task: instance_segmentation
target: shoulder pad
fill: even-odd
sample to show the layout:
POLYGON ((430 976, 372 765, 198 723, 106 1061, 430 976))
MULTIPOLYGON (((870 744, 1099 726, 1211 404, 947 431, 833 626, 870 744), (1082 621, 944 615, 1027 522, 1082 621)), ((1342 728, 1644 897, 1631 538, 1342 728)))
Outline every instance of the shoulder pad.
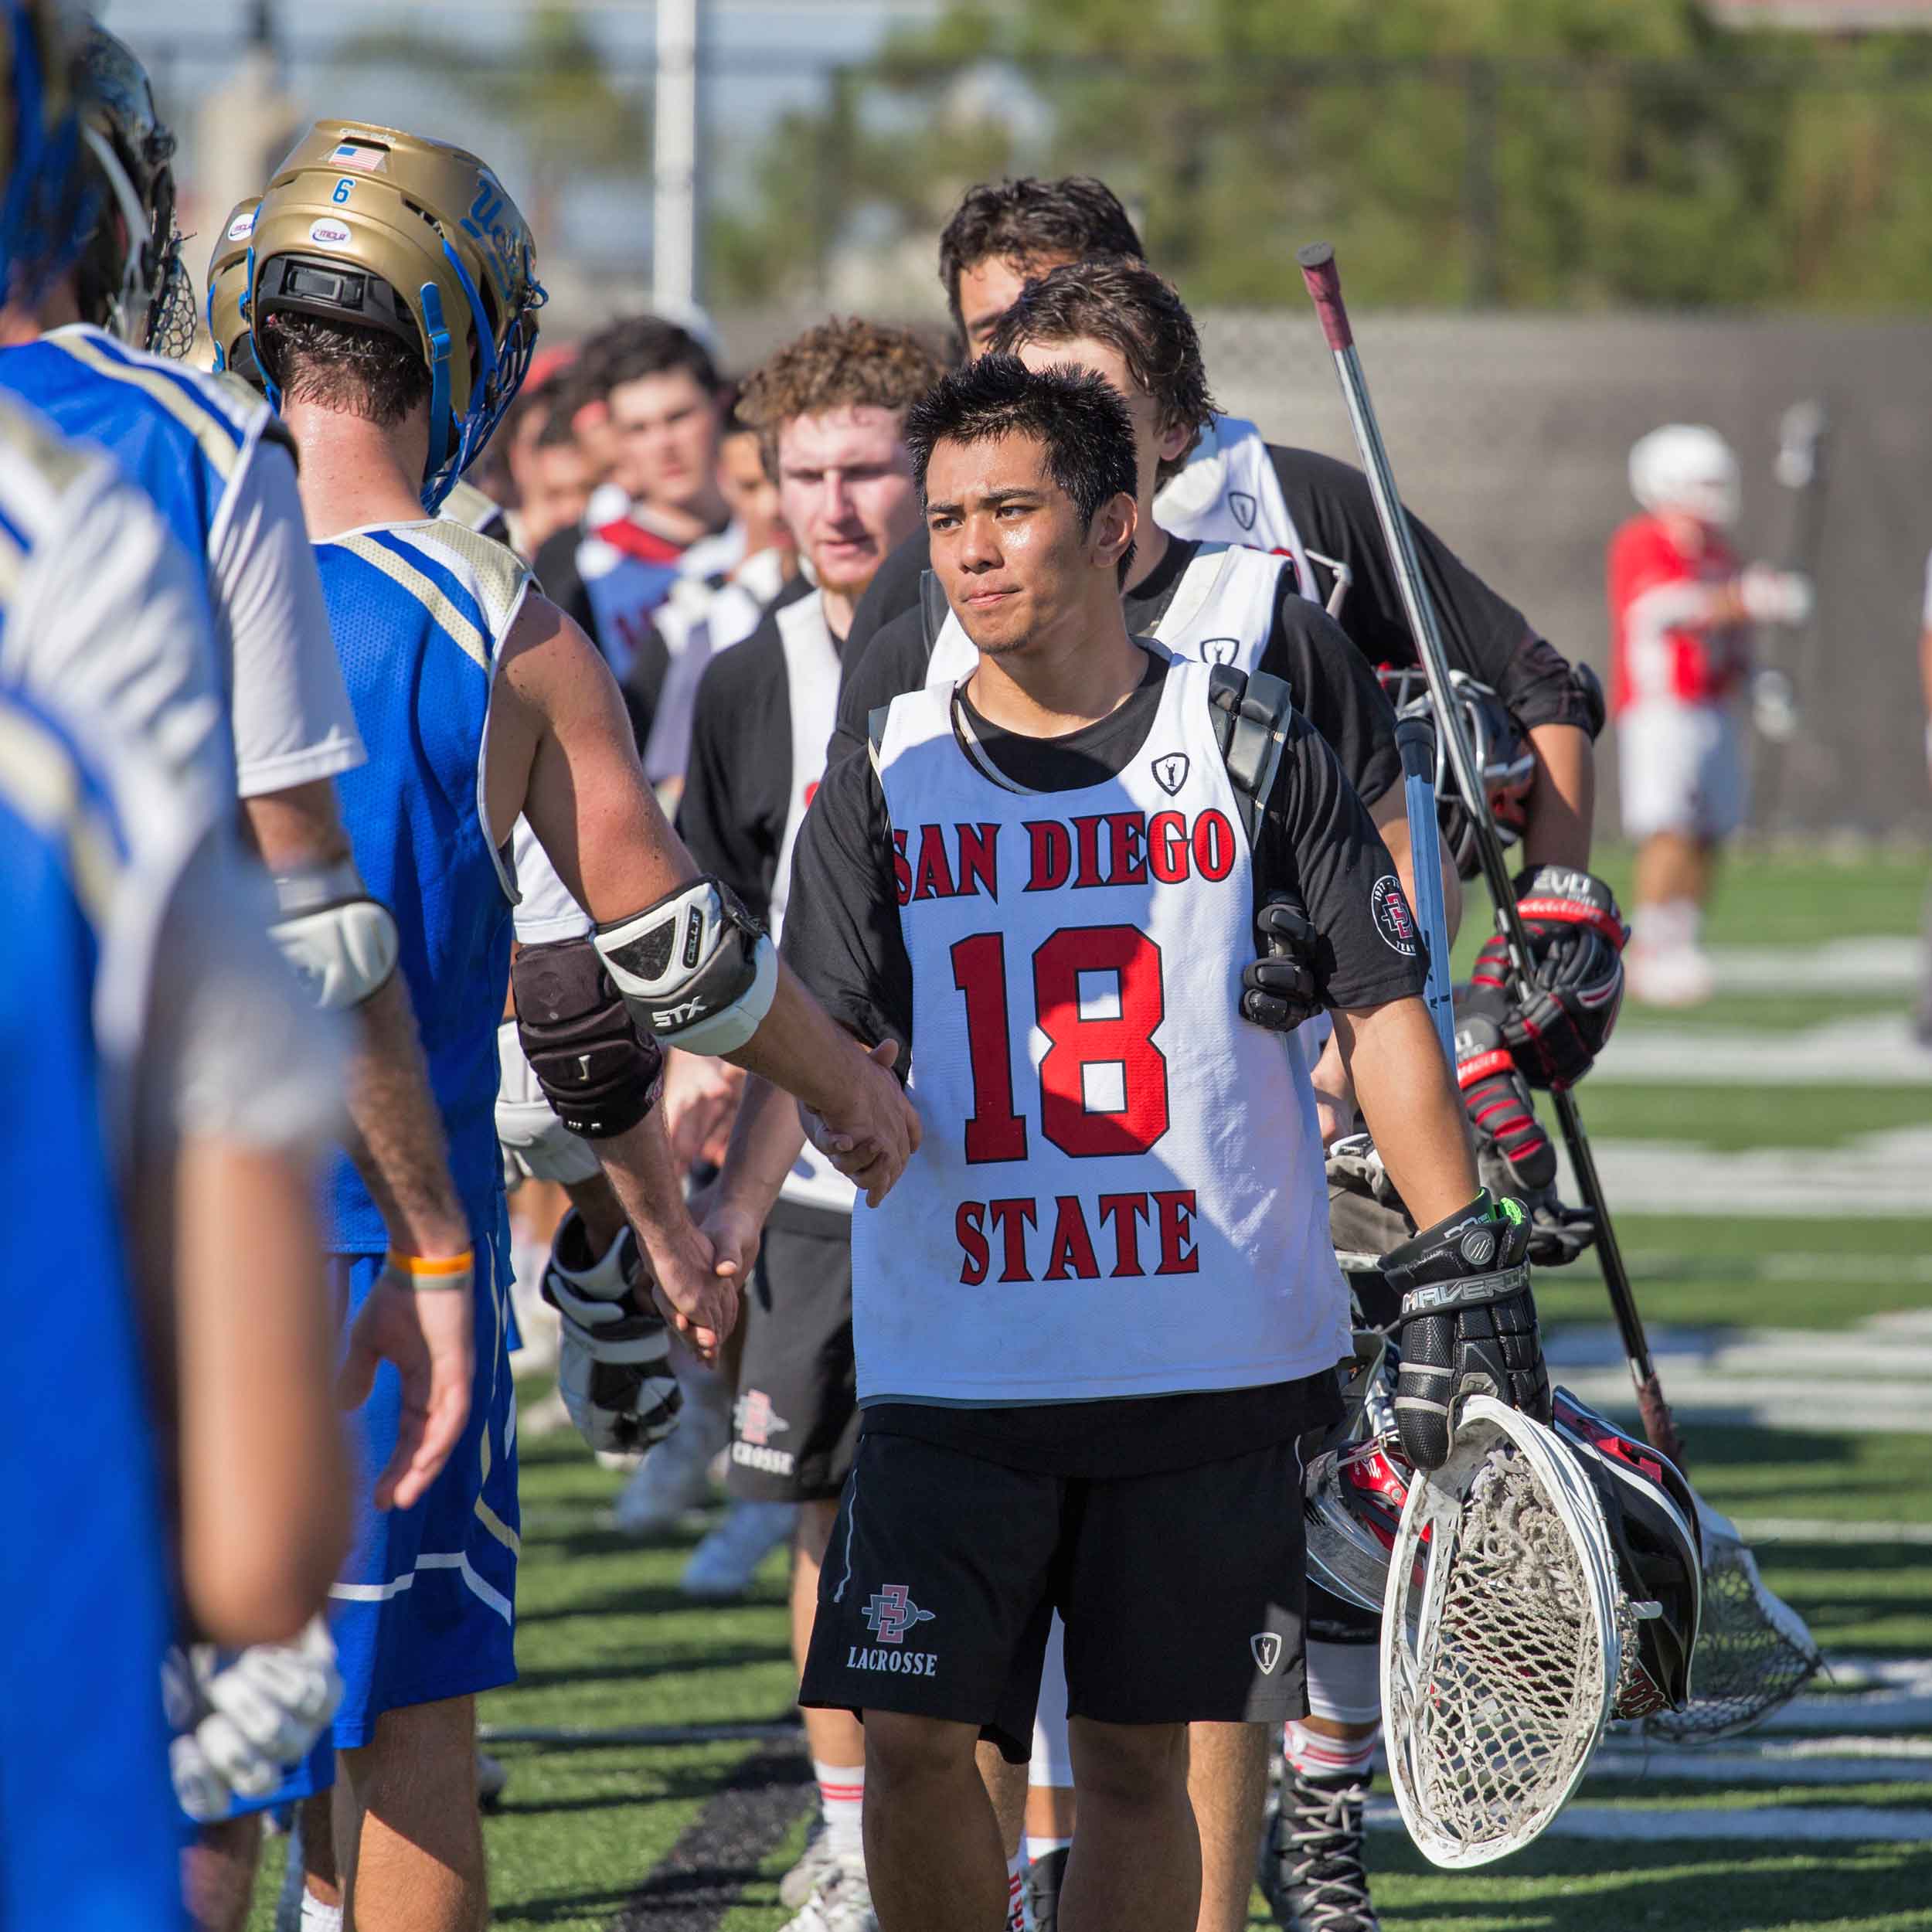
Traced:
POLYGON ((1210 668, 1209 702, 1215 709, 1215 727, 1229 775, 1239 801, 1251 845, 1254 842, 1279 767, 1287 730, 1294 715, 1293 696, 1285 680, 1260 670, 1246 675, 1230 666, 1214 666, 1210 668))

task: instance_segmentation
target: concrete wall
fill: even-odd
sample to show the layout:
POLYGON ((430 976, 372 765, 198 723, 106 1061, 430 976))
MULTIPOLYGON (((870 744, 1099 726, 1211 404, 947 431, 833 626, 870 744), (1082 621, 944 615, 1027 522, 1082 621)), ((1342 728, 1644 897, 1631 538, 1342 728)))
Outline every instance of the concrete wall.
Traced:
MULTIPOLYGON (((1746 552, 1774 555, 1784 541, 1790 499, 1770 476, 1781 416, 1789 404, 1808 396, 1825 403, 1833 424, 1818 580, 1820 620, 1808 638, 1772 638, 1773 656, 1794 673, 1807 714, 1799 740, 1775 769, 1759 747, 1755 822, 1771 831, 1852 829, 1879 836, 1932 836, 1915 646, 1932 522, 1932 325, 1746 318, 1382 316, 1361 319, 1359 342, 1405 500, 1566 652, 1607 671, 1603 560, 1608 536, 1633 509, 1625 478, 1628 449, 1640 434, 1666 420, 1709 422, 1733 443, 1744 470, 1746 552)), ((1355 459, 1330 359, 1308 311, 1219 312, 1200 317, 1210 375, 1223 407, 1258 420, 1270 437, 1355 459)), ((721 318, 728 352, 742 368, 815 317, 741 315, 721 318)), ((1614 750, 1603 760, 1603 828, 1614 826, 1614 750)))

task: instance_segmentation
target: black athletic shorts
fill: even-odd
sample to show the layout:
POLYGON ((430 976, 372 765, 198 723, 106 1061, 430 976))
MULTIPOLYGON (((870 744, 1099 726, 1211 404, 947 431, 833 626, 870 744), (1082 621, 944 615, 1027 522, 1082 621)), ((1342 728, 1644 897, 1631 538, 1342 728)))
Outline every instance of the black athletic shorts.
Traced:
POLYGON ((859 1433, 852 1332, 849 1216, 781 1201, 773 1211, 748 1287, 726 1485, 730 1494, 750 1501, 796 1502, 836 1498, 851 1467, 859 1433))
POLYGON ((894 1711, 976 1724, 1012 1763, 1028 1759, 1049 1612, 1064 1616, 1070 1715, 1107 1723, 1277 1722, 1306 1714, 1303 1628, 1305 1581, 1299 1442, 1292 1438, 1226 1460, 1154 1475, 1074 1478, 1012 1468, 924 1440, 866 1429, 822 1567, 817 1617, 799 1702, 807 1706, 894 1711))

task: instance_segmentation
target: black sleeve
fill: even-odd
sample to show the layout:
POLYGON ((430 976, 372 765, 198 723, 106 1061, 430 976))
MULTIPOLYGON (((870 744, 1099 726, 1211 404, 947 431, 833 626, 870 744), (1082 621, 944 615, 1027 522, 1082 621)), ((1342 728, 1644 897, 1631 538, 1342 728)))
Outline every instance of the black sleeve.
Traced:
POLYGON ((1509 712, 1524 732, 1548 724, 1570 725, 1593 734, 1602 722, 1577 684, 1572 666, 1546 640, 1531 634, 1521 641, 1497 690, 1509 712))
POLYGON ((861 657, 855 657, 855 630, 844 648, 837 720, 829 747, 828 764, 867 749, 871 710, 899 696, 923 688, 930 660, 922 613, 916 600, 912 608, 894 617, 876 633, 861 657))
MULTIPOLYGON (((1416 655, 1365 474, 1354 467, 1311 451, 1271 446, 1270 454, 1289 511, 1309 548, 1347 563, 1353 577, 1340 614, 1342 628, 1370 664, 1413 665, 1416 655)), ((1451 665, 1503 693, 1517 648, 1535 634, 1523 614, 1488 587, 1413 513, 1410 520, 1423 575, 1435 607, 1451 665)))
POLYGON ((1298 709, 1333 750, 1345 777, 1364 802, 1372 806, 1400 781, 1400 761, 1394 737, 1394 712, 1369 661, 1356 649, 1343 629, 1319 607, 1294 591, 1291 572, 1284 572, 1281 597, 1270 640, 1257 667, 1287 681, 1298 709))
POLYGON ((906 1077, 912 1046, 913 980, 899 919, 890 824, 868 750, 838 760, 828 768, 804 821, 794 851, 789 900, 781 948, 783 957, 835 1020, 869 1045, 890 1038, 900 1043, 897 1073, 906 1077))
POLYGON ((1369 1007, 1422 992, 1425 978, 1422 948, 1388 849, 1327 742, 1298 713, 1293 721, 1258 843, 1257 869, 1261 893, 1291 891, 1301 897, 1318 936, 1318 969, 1327 1005, 1343 1008, 1369 1007))
POLYGON ((842 655, 847 679, 878 631, 903 612, 919 608, 921 578, 930 563, 929 537, 923 525, 891 553, 871 582, 856 609, 842 655))
POLYGON ((694 701, 690 753, 678 812, 677 831, 700 870, 722 879, 760 920, 769 915, 791 784, 791 752, 784 662, 774 627, 767 618, 750 638, 719 654, 705 668, 694 701))

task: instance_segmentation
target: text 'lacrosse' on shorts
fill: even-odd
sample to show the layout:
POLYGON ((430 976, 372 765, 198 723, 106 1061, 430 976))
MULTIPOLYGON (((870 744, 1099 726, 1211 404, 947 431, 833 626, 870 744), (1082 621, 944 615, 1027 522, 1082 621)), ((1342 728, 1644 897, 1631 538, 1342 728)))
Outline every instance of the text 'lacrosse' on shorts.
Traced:
POLYGON ((866 1623, 879 1640, 877 1646, 849 1645, 848 1668, 930 1677, 937 1675, 937 1654, 904 1648, 907 1632, 936 1619, 937 1614, 914 1603, 907 1585, 896 1583, 882 1586, 866 1603, 862 1613, 866 1623))
POLYGON ((1195 879, 1216 883, 1230 877, 1241 849, 1233 822, 1219 809, 1208 808, 1190 817, 1179 811, 1116 812, 1028 821, 1014 829, 993 822, 938 824, 893 828, 894 865, 899 903, 964 896, 998 898, 1002 880, 1029 893, 1106 886, 1185 884, 1195 879), (1002 829, 1012 835, 1002 845, 1002 829))
POLYGON ((1104 1194, 1094 1199, 1067 1194, 1046 1199, 1020 1197, 960 1202, 955 1209, 955 1232, 962 1259, 959 1279, 963 1285, 980 1286, 994 1274, 1003 1283, 1196 1274, 1200 1264, 1195 1229, 1198 1196, 1192 1189, 1104 1194))

